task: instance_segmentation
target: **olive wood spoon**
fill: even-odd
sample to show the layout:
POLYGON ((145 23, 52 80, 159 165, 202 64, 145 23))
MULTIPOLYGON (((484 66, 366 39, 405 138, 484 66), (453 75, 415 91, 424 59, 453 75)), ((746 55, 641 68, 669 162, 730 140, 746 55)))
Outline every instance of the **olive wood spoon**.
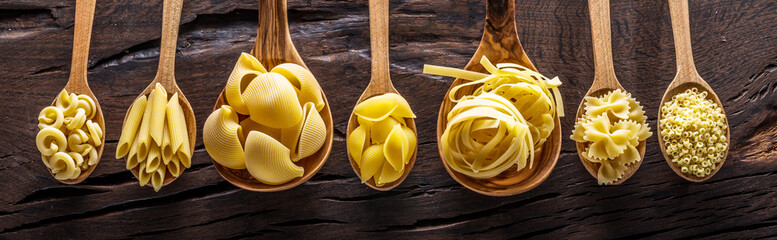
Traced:
MULTIPOLYGON (((105 144, 106 128, 105 130, 104 119, 101 107, 96 97, 89 87, 87 79, 87 68, 90 42, 95 5, 96 0, 76 0, 76 7, 72 59, 69 79, 64 89, 69 93, 81 94, 89 96, 94 102, 96 113, 92 120, 98 124, 103 132, 102 143, 95 148, 98 152, 98 162, 91 166, 77 178, 66 180, 57 180, 62 183, 67 184, 77 184, 85 180, 94 170, 99 163, 99 159, 101 158, 105 144)), ((52 102, 52 106, 56 104, 56 99, 52 102)), ((54 174, 48 171, 53 177, 54 174)))
MULTIPOLYGON (((534 166, 517 171, 515 166, 492 178, 478 179, 467 176, 452 169, 445 160, 443 151, 439 143, 438 150, 444 165, 449 174, 459 183, 472 191, 489 196, 510 196, 528 191, 540 185, 551 173, 557 162, 561 145, 561 130, 559 118, 557 115, 554 120, 554 128, 548 139, 542 147, 542 151, 535 155, 534 166)), ((480 63, 482 56, 486 56, 492 63, 516 63, 537 72, 537 70, 526 54, 517 35, 517 27, 515 21, 515 0, 488 0, 486 7, 486 21, 482 38, 477 50, 464 69, 478 72, 487 73, 480 63)), ((447 115, 456 104, 449 99, 450 92, 454 87, 469 82, 461 79, 456 79, 449 88, 441 105, 438 116, 437 131, 437 138, 438 144, 447 126, 447 115)), ((462 87, 456 94, 456 98, 472 94, 477 86, 462 87)))
MULTIPOLYGON (((674 42, 676 51, 677 73, 674 79, 668 87, 661 100, 660 109, 663 108, 665 102, 670 101, 672 97, 689 89, 694 88, 708 92, 707 98, 719 106, 725 117, 725 112, 721 103, 717 95, 707 83, 706 81, 701 78, 696 69, 693 58, 690 34, 689 17, 689 8, 687 0, 669 0, 669 5, 672 23, 674 42)), ((726 148, 723 159, 719 162, 714 170, 710 174, 700 178, 694 175, 689 175, 682 173, 678 167, 671 161, 671 157, 666 153, 666 146, 661 134, 661 128, 659 123, 657 130, 659 143, 663 156, 670 167, 676 174, 685 179, 692 182, 701 182, 710 178, 718 172, 727 158, 728 148, 726 148)), ((727 146, 730 146, 730 138, 727 117, 725 121, 726 127, 726 135, 727 146)), ((662 116, 659 109, 658 117, 658 122, 660 123, 662 116)))
MULTIPOLYGON (((287 16, 287 7, 286 0, 258 0, 259 21, 256 40, 251 52, 262 64, 268 71, 274 67, 283 63, 294 63, 307 68, 301 57, 293 44, 289 31, 287 16)), ((324 145, 314 154, 294 163, 304 168, 304 173, 302 177, 294 179, 286 183, 278 185, 270 185, 262 183, 252 177, 246 169, 237 170, 225 167, 214 160, 212 161, 216 169, 223 178, 234 185, 243 189, 260 192, 272 192, 286 190, 302 184, 314 176, 322 167, 330 155, 333 139, 333 125, 331 113, 328 101, 322 89, 321 93, 326 106, 319 112, 326 126, 327 133, 324 145)), ((218 98, 214 107, 214 111, 227 103, 224 89, 218 98)), ((248 117, 244 115, 239 115, 240 121, 248 117)))
MULTIPOLYGON (((390 78, 389 57, 388 58, 389 46, 389 0, 369 0, 369 18, 370 32, 371 54, 371 77, 370 82, 358 100, 356 105, 369 98, 387 93, 399 93, 394 87, 390 78)), ((417 146, 409 161, 405 166, 403 175, 395 181, 379 187, 377 186, 374 177, 364 183, 368 186, 379 191, 387 191, 392 189, 399 185, 404 181, 414 165, 417 153, 417 146)), ((357 116, 352 112, 349 121, 347 131, 347 139, 352 131, 358 127, 358 123, 357 116)), ((354 171, 361 180, 361 172, 358 165, 351 156, 350 152, 347 153, 349 161, 354 171)), ((417 133, 414 119, 410 118, 406 118, 406 124, 416 135, 417 133)))
MULTIPOLYGON (((611 91, 618 89, 626 92, 619 82, 615 75, 612 54, 610 16, 610 9, 609 0, 588 0, 591 23, 595 71, 594 79, 591 87, 586 94, 587 97, 599 97, 611 91)), ((637 148, 641 161, 627 165, 621 178, 607 185, 618 185, 624 182, 634 174, 641 165, 644 160, 645 148, 645 140, 639 142, 637 148)), ((598 170, 601 164, 588 161, 583 155, 585 148, 585 144, 577 142, 576 145, 578 154, 581 161, 589 173, 596 179, 598 175, 598 170)), ((580 103, 577 113, 577 119, 581 118, 585 112, 584 108, 585 98, 580 103)))
MULTIPOLYGON (((163 5, 163 23, 161 39, 159 63, 157 73, 153 80, 139 96, 148 96, 155 87, 155 83, 160 83, 167 92, 169 97, 178 92, 178 100, 181 105, 184 114, 187 127, 190 149, 193 155, 196 141, 196 119, 190 104, 177 84, 174 76, 176 45, 183 0, 164 0, 163 5)), ((163 186, 165 186, 178 178, 169 173, 165 175, 163 186)), ((134 168, 130 171, 138 178, 139 165, 134 168)), ((124 120, 126 122, 129 112, 129 108, 124 120)), ((146 186, 151 186, 150 181, 146 186)), ((183 172, 186 168, 181 168, 183 172)), ((170 98, 168 101, 174 100, 170 98)))

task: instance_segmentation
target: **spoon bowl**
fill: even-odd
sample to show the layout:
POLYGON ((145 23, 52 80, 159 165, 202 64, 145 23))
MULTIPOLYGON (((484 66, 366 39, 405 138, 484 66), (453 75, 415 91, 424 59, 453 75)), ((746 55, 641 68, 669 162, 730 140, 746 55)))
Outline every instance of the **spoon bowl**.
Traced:
MULTIPOLYGON (((257 36, 254 46, 251 52, 268 70, 283 63, 294 63, 307 68, 292 42, 288 27, 286 0, 259 0, 259 24, 257 36)), ((214 160, 212 161, 217 171, 225 180, 242 189, 259 192, 272 192, 286 190, 298 186, 313 177, 322 167, 330 154, 333 141, 333 122, 328 100, 322 89, 321 93, 326 106, 319 112, 326 127, 326 140, 320 149, 312 155, 299 160, 295 164, 304 168, 303 176, 279 185, 264 184, 252 177, 246 169, 233 169, 225 167, 214 160)), ((228 103, 223 89, 214 106, 214 111, 228 103)), ((249 116, 238 114, 239 120, 243 120, 249 116)))
MULTIPOLYGON (((559 116, 554 117, 554 128, 547 140, 542 147, 542 151, 535 155, 533 167, 516 171, 517 167, 513 166, 495 177, 483 179, 476 179, 460 173, 452 169, 445 160, 443 148, 438 144, 438 150, 445 168, 452 177, 463 186, 477 193, 490 196, 510 196, 528 191, 540 185, 550 174, 558 161, 561 145, 561 130, 559 116)), ((485 29, 479 47, 472 58, 464 69, 471 71, 486 73, 479 61, 484 56, 496 63, 516 63, 537 72, 537 70, 526 54, 517 35, 517 28, 515 22, 515 5, 514 0, 487 0, 485 29)), ((467 82, 461 79, 455 79, 445 96, 438 115, 437 128, 437 139, 438 143, 447 126, 447 116, 456 104, 449 99, 451 89, 467 82)), ((467 86, 458 90, 455 97, 458 98, 473 93, 478 86, 467 86)))
MULTIPOLYGON (((359 99, 356 105, 369 98, 387 93, 399 93, 394 87, 390 78, 390 73, 388 53, 389 51, 388 37, 389 29, 388 25, 389 19, 389 5, 388 0, 369 0, 369 7, 370 38, 371 48, 371 79, 369 84, 359 99)), ((409 161, 405 166, 403 175, 395 181, 378 187, 373 177, 364 184, 376 190, 383 191, 387 191, 392 189, 401 184, 406 178, 414 165, 418 149, 417 145, 409 161)), ((358 123, 357 116, 352 112, 348 123, 346 140, 350 137, 350 133, 358 127, 358 123)), ((361 180, 361 171, 359 166, 351 156, 350 152, 347 152, 349 161, 355 173, 361 180)), ((405 118, 406 126, 410 128, 417 137, 417 131, 414 118, 405 118)))
MULTIPOLYGON (((94 102, 96 111, 95 116, 91 120, 99 125, 103 133, 100 146, 94 147, 98 152, 97 156, 98 160, 95 164, 90 167, 75 179, 57 180, 64 184, 77 184, 85 180, 96 168, 102 155, 104 149, 106 132, 103 114, 101 107, 97 98, 91 90, 88 84, 87 77, 87 66, 92 26, 96 0, 77 0, 76 5, 75 22, 74 27, 73 52, 70 75, 67 83, 64 89, 69 93, 82 94, 90 97, 94 102)), ((55 105, 56 99, 52 102, 51 106, 55 105)), ((54 178, 55 174, 48 171, 54 178)))
MULTIPOLYGON (((594 80, 590 89, 586 94, 586 97, 600 97, 614 90, 619 90, 627 92, 619 82, 615 74, 614 69, 612 55, 610 20, 610 11, 609 0, 589 0, 588 3, 591 22, 595 72, 594 80)), ((644 161, 645 149, 645 140, 639 142, 637 147, 640 157, 640 161, 627 165, 621 178, 607 185, 617 185, 621 184, 631 177, 638 169, 644 161)), ((583 155, 585 148, 585 143, 576 142, 577 151, 580 159, 586 169, 594 178, 598 178, 598 171, 602 164, 587 161, 583 155)), ((577 112, 576 119, 580 119, 585 112, 585 98, 583 98, 580 104, 577 112)))

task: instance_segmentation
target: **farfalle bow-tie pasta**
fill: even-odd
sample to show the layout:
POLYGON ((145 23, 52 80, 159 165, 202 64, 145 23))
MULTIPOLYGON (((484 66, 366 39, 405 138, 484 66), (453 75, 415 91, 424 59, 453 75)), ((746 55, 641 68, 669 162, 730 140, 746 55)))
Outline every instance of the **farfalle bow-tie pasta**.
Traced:
POLYGON ((205 122, 203 139, 207 152, 219 164, 231 169, 246 169, 256 180, 269 185, 279 185, 304 175, 304 169, 294 163, 312 155, 319 151, 325 143, 327 131, 324 121, 320 114, 325 105, 320 86, 312 74, 304 67, 291 63, 280 64, 268 72, 256 58, 249 54, 243 52, 232 72, 225 88, 225 95, 228 105, 223 105, 212 113, 205 122))
POLYGON ((480 62, 489 74, 444 67, 425 65, 423 73, 454 77, 472 81, 453 87, 447 97, 457 105, 446 115, 448 122, 440 141, 444 158, 450 167, 458 172, 474 178, 490 178, 498 175, 513 166, 520 170, 527 166, 532 167, 535 153, 541 152, 543 145, 555 127, 555 116, 563 117, 563 104, 558 87, 562 82, 557 78, 550 79, 521 65, 509 63, 501 63, 494 65, 484 55, 480 62), (468 87, 477 87, 472 94, 457 98, 459 91, 468 87))
POLYGON ((154 88, 148 96, 141 96, 134 101, 127 114, 122 129, 116 152, 116 159, 126 157, 126 169, 131 170, 135 168, 138 172, 137 177, 141 186, 149 184, 158 192, 164 184, 165 178, 177 178, 187 168, 191 167, 191 145, 189 141, 188 130, 184 113, 177 92, 169 97, 167 92, 161 84, 156 83, 154 88))
POLYGON ((97 123, 92 121, 97 111, 94 101, 87 95, 79 95, 62 90, 57 97, 54 106, 45 107, 40 113, 38 118, 39 122, 38 126, 40 130, 36 138, 36 145, 41 154, 42 160, 57 180, 67 180, 76 179, 99 161, 97 148, 102 144, 103 130, 97 123))
POLYGON ((417 137, 414 131, 407 126, 405 118, 416 118, 407 101, 399 95, 394 93, 387 93, 369 98, 356 105, 354 112, 358 121, 358 126, 349 135, 347 141, 348 152, 359 168, 360 176, 363 183, 373 178, 376 186, 380 187, 396 181, 404 174, 405 166, 415 152, 417 141, 417 137))
POLYGON ((600 97, 585 97, 585 104, 583 116, 577 120, 571 139, 585 145, 585 150, 582 154, 585 160, 599 164, 597 177, 599 184, 609 184, 621 178, 628 165, 641 161, 640 155, 637 148, 640 142, 652 135, 646 121, 643 108, 631 95, 618 89, 610 92, 600 97))

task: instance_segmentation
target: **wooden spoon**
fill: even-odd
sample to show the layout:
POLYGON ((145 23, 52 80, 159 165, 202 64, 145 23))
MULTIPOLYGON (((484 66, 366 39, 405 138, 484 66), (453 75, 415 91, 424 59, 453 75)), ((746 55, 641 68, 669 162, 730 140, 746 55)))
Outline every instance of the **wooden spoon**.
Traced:
MULTIPOLYGON (((259 21, 256 40, 251 53, 269 70, 283 63, 294 63, 307 68, 292 42, 287 21, 287 7, 286 0, 258 0, 259 21)), ((262 183, 252 177, 248 171, 244 169, 240 170, 232 169, 226 167, 213 160, 214 167, 224 179, 236 186, 250 191, 265 192, 281 191, 295 187, 307 181, 319 171, 326 161, 330 153, 333 139, 333 125, 331 113, 328 101, 322 89, 322 96, 326 106, 319 112, 326 126, 327 134, 325 143, 315 154, 294 163, 304 168, 303 176, 283 184, 277 185, 270 185, 262 183)), ((214 111, 228 103, 223 89, 214 107, 214 111)), ((238 114, 241 121, 248 116, 238 114)))
MULTIPOLYGON (((612 55, 609 0, 589 0, 589 9, 591 21, 593 49, 595 68, 595 74, 593 84, 585 96, 599 97, 611 91, 618 89, 626 92, 617 79, 614 70, 612 55)), ((618 185, 624 182, 634 174, 644 160, 645 148, 645 142, 643 139, 637 147, 642 160, 632 164, 627 165, 623 177, 607 185, 618 185)), ((598 175, 598 170, 601 164, 588 161, 584 158, 585 144, 577 142, 576 144, 579 157, 581 161, 590 174, 596 179, 598 175)), ((577 113, 577 119, 581 118, 585 112, 584 108, 585 98, 580 103, 577 113)))
MULTIPOLYGON (((690 34, 689 19, 689 9, 687 0, 669 0, 669 5, 672 23, 674 40, 676 51, 677 75, 668 87, 662 98, 659 110, 663 107, 665 102, 670 101, 673 96, 681 93, 688 89, 696 88, 700 91, 707 91, 708 94, 706 98, 718 105, 725 116, 725 112, 721 103, 717 95, 707 83, 701 78, 696 69, 693 59, 690 34)), ((676 174, 685 179, 692 182, 701 182, 710 178, 718 172, 727 158, 728 148, 727 148, 721 161, 711 173, 704 177, 700 178, 693 175, 689 175, 681 172, 679 168, 671 161, 671 157, 666 153, 666 146, 661 134, 661 128, 659 123, 657 130, 659 144, 665 159, 670 167, 676 174)), ((730 141, 729 128, 727 126, 725 136, 727 137, 727 146, 730 146, 730 141)), ((662 118, 660 111, 658 112, 658 121, 660 122, 662 118)), ((726 124, 728 126, 727 118, 725 118, 726 124)))
MULTIPOLYGON (((389 30, 389 4, 388 0, 369 0, 369 14, 371 49, 371 77, 370 82, 365 90, 357 102, 357 105, 363 101, 369 98, 387 93, 393 93, 400 94, 394 87, 390 78, 389 57, 388 59, 389 45, 389 40, 388 36, 389 30)), ((404 169, 404 173, 400 178, 393 182, 385 184, 379 188, 373 178, 365 182, 367 186, 380 191, 387 191, 392 189, 399 185, 404 181, 414 165, 416 159, 417 147, 404 169)), ((352 131, 358 127, 358 122, 357 117, 352 111, 347 130, 347 139, 352 131)), ((348 158, 355 173, 361 178, 361 173, 360 168, 348 152, 348 158)), ((417 135, 415 123, 413 118, 406 118, 406 125, 417 135)))
MULTIPOLYGON (((62 183, 67 184, 77 184, 85 180, 94 170, 99 162, 105 145, 105 140, 106 132, 103 114, 99 103, 96 97, 89 87, 87 79, 87 68, 91 33, 96 0, 76 0, 76 8, 73 45, 73 53, 71 65, 71 70, 68 82, 64 88, 68 93, 83 94, 88 96, 94 101, 96 109, 95 117, 92 120, 98 124, 103 131, 102 144, 95 148, 98 152, 98 162, 91 166, 77 178, 66 180, 57 180, 62 183)), ((56 99, 52 102, 52 106, 56 104, 56 99)), ((54 174, 48 171, 53 177, 54 174)))
MULTIPOLYGON (((153 80, 139 96, 148 96, 155 87, 155 83, 159 83, 165 88, 169 97, 178 92, 179 99, 186 121, 191 153, 193 154, 196 140, 196 119, 190 104, 177 84, 174 76, 176 44, 183 0, 164 0, 163 7, 163 22, 160 51, 159 65, 157 73, 153 80)), ((166 186, 177 178, 168 172, 165 176, 163 186, 166 186)), ((137 179, 140 164, 131 170, 137 179)), ((129 112, 129 108, 124 120, 126 122, 129 112)), ((151 186, 150 181, 146 186, 151 186)))
MULTIPOLYGON (((484 195, 493 196, 510 196, 528 191, 540 185, 551 173, 557 162, 561 145, 561 130, 559 118, 557 115, 554 120, 554 128, 548 139, 542 147, 542 151, 535 155, 533 168, 525 168, 517 172, 515 166, 494 177, 485 179, 478 179, 467 176, 452 169, 445 160, 443 151, 439 143, 438 148, 443 164, 450 175, 459 183, 471 190, 484 195)), ((488 0, 486 10, 486 20, 484 32, 478 49, 464 69, 474 71, 487 73, 480 63, 482 56, 486 56, 492 63, 516 63, 537 72, 536 68, 526 54, 517 35, 517 29, 515 21, 515 5, 514 0, 488 0)), ((437 127, 437 139, 438 143, 447 126, 447 115, 456 104, 449 99, 450 92, 453 87, 469 82, 461 79, 456 79, 446 93, 439 112, 437 127)), ((459 98, 465 95, 471 95, 478 86, 468 86, 460 89, 454 97, 459 98)))

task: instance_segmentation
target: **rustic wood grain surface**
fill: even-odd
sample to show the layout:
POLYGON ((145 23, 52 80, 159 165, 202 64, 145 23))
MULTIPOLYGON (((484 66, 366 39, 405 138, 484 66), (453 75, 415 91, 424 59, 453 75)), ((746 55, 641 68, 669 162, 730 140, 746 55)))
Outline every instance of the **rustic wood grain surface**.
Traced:
MULTIPOLYGON (((274 193, 258 193, 237 189, 217 175, 199 135, 191 169, 159 192, 140 186, 121 161, 112 158, 125 110, 155 75, 158 59, 162 1, 98 0, 89 59, 89 81, 105 112, 107 144, 103 158, 93 175, 79 185, 61 185, 46 172, 34 143, 38 113, 65 84, 69 70, 73 34, 74 0, 0 0, 0 141, 0 238, 23 239, 88 237, 93 238, 149 238, 186 236, 196 238, 344 238, 397 236, 430 239, 471 238, 717 238, 777 237, 777 112, 777 2, 770 0, 690 1, 691 34, 697 69, 723 100, 731 127, 731 152, 721 171, 705 183, 690 183, 674 174, 661 156, 656 137, 648 138, 645 162, 634 176, 620 186, 598 186, 581 164, 569 137, 574 117, 561 118, 564 138, 560 160, 549 178, 534 190, 511 197, 485 197, 461 187, 446 173, 437 153, 434 129, 440 102, 452 79, 421 75, 422 63, 463 67, 476 49, 483 28, 485 8, 483 0, 393 0, 390 5, 390 41, 391 79, 418 115, 419 144, 417 164, 404 183, 390 192, 379 192, 360 184, 347 161, 344 134, 351 109, 368 82, 370 61, 366 1, 316 0, 289 1, 289 24, 295 45, 329 97, 335 128, 335 142, 328 162, 312 180, 291 190, 274 193)), ((177 53, 176 78, 194 108, 200 130, 240 52, 250 50, 257 27, 257 2, 249 0, 189 0, 184 3, 177 53)), ((592 48, 587 3, 581 0, 517 0, 516 19, 522 44, 540 72, 561 78, 567 116, 571 116, 593 79, 592 48)), ((675 74, 675 58, 667 2, 657 0, 613 1, 611 10, 615 71, 622 83, 645 107, 654 130, 660 97, 675 74)))

